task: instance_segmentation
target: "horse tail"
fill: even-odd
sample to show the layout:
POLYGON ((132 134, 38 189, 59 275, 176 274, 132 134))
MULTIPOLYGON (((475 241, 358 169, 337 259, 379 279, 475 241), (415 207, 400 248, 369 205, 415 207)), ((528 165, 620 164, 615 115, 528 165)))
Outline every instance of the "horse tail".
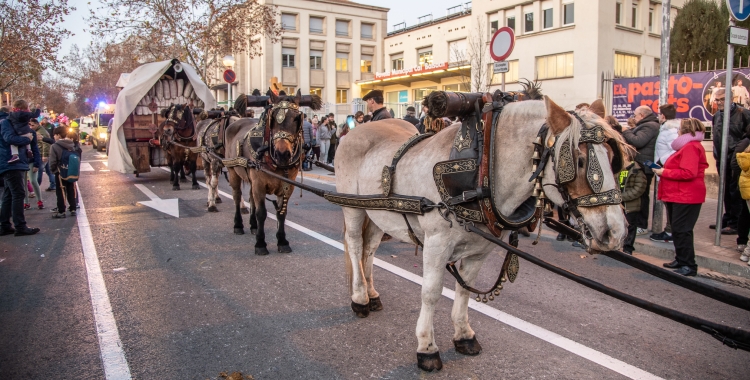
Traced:
MULTIPOLYGON (((347 288, 350 296, 352 295, 352 291, 353 271, 354 270, 353 263, 350 257, 349 252, 349 248, 347 243, 346 234, 346 224, 344 224, 343 233, 344 239, 343 243, 344 247, 345 267, 346 271, 347 288)), ((364 247, 366 247, 368 243, 368 237, 365 233, 368 227, 371 222, 369 217, 365 216, 365 219, 361 227, 362 237, 362 257, 360 257, 360 265, 363 267, 365 264, 366 257, 366 253, 364 247)))

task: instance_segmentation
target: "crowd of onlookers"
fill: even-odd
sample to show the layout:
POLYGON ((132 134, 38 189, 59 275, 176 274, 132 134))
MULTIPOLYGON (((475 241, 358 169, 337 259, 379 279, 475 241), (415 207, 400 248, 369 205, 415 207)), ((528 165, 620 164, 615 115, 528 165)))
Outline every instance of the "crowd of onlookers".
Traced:
POLYGON ((41 210, 45 208, 43 196, 41 189, 46 174, 48 184, 46 191, 56 191, 57 207, 52 209, 52 218, 66 218, 66 203, 71 216, 75 216, 78 202, 75 182, 76 178, 66 179, 60 176, 61 170, 66 173, 70 153, 77 155, 79 162, 81 153, 78 133, 71 129, 67 123, 67 119, 55 120, 42 116, 38 108, 30 106, 25 100, 19 99, 14 102, 12 107, 0 107, 0 183, 1 200, 0 205, 0 236, 12 234, 16 236, 32 235, 39 232, 39 228, 27 227, 24 212, 32 209, 32 199, 36 199, 36 209, 41 210))

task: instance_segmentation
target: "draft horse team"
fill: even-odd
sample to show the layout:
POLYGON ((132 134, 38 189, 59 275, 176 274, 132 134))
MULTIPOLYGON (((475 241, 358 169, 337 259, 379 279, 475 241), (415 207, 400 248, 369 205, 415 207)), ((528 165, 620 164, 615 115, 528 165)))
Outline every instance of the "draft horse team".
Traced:
MULTIPOLYGON (((468 230, 468 224, 504 240, 520 227, 535 228, 547 201, 570 208, 590 250, 619 250, 627 232, 615 175, 622 162, 622 151, 629 148, 595 110, 597 102, 591 108, 568 113, 531 85, 519 93, 480 94, 435 92, 424 102, 431 102, 426 122, 442 123, 442 116, 457 117, 458 122, 433 134, 419 136, 413 124, 396 118, 362 124, 351 130, 337 148, 335 196, 325 198, 342 206, 344 217, 344 244, 347 274, 352 309, 359 318, 384 309, 373 280, 373 257, 385 233, 405 242, 423 246, 422 306, 417 323, 417 365, 425 371, 441 370, 442 364, 433 329, 433 313, 441 295, 446 264, 458 263, 456 293, 451 316, 454 327, 453 342, 458 353, 477 356, 482 349, 468 320, 468 302, 479 270, 494 246, 468 230), (432 179, 436 185, 424 185, 432 179)), ((275 194, 274 208, 278 219, 277 251, 292 252, 284 231, 284 222, 295 179, 304 160, 301 106, 319 110, 321 102, 318 96, 302 96, 299 91, 295 96, 240 96, 235 106, 243 115, 213 111, 201 113, 195 130, 198 148, 193 149, 202 159, 208 187, 208 211, 217 211, 218 181, 222 168, 227 168, 235 206, 234 233, 244 234, 242 184, 249 183, 250 231, 256 235, 255 254, 268 255, 264 226, 267 216, 266 195, 275 194), (244 118, 246 107, 265 107, 259 118, 244 118)), ((173 176, 185 160, 192 158, 190 149, 173 154, 173 176)), ((503 276, 511 272, 504 263, 503 276)))

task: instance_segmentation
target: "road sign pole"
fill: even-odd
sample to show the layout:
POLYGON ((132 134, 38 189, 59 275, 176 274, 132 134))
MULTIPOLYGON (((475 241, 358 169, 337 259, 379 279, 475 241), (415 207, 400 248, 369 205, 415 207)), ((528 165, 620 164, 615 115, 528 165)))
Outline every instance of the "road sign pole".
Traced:
MULTIPOLYGON (((727 44, 727 59, 725 85, 725 96, 723 116, 722 135, 721 142, 719 182, 717 211, 716 216, 715 246, 721 246, 722 215, 723 211, 726 173, 728 166, 727 158, 729 121, 731 116, 732 94, 732 78, 733 66, 734 46, 731 44, 727 44)), ((730 15, 729 28, 735 25, 734 19, 730 15)))
POLYGON ((501 91, 504 92, 505 92, 505 78, 506 74, 504 73, 502 73, 501 84, 501 91))
MULTIPOLYGON (((660 73, 660 82, 659 105, 668 104, 668 90, 670 51, 670 25, 671 9, 670 0, 664 0, 662 3, 662 21, 661 44, 660 73)), ((654 182, 652 225, 651 232, 658 233, 663 231, 663 219, 664 207, 662 202, 657 198, 659 182, 658 180, 654 182)))

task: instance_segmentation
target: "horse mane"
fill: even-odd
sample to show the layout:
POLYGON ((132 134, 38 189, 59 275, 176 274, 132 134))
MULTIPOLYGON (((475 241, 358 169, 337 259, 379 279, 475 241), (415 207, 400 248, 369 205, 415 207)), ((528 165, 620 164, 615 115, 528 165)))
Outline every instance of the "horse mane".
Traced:
POLYGON ((541 82, 528 80, 528 79, 523 78, 519 80, 519 84, 524 88, 522 92, 526 94, 529 100, 543 100, 543 96, 541 89, 541 82))
MULTIPOLYGON (((604 130, 605 136, 609 139, 614 139, 620 147, 623 160, 623 162, 627 162, 630 155, 635 152, 635 148, 628 144, 620 133, 618 132, 602 118, 594 112, 585 107, 575 112, 587 125, 595 125, 599 126, 604 130)), ((581 129, 583 127, 576 117, 571 117, 571 125, 559 134, 558 139, 563 142, 570 137, 570 145, 571 151, 575 151, 578 147, 581 129)), ((562 143, 555 145, 555 160, 559 163, 560 148, 562 147, 562 143)), ((546 139, 550 139, 553 132, 549 131, 546 139)))

